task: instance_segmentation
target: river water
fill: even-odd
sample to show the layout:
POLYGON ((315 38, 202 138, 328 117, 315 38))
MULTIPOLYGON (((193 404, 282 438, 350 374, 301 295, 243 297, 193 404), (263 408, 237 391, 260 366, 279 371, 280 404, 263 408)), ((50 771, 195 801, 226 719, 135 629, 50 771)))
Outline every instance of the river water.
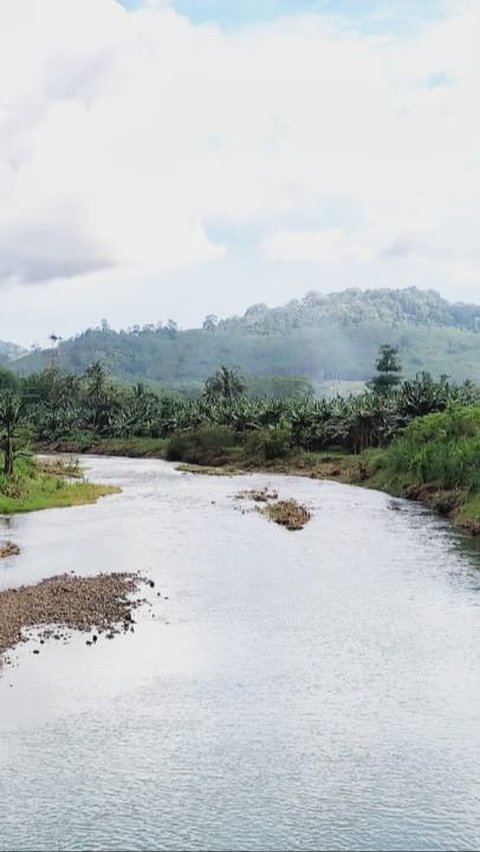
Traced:
POLYGON ((213 477, 184 475, 162 461, 90 458, 86 462, 90 479, 121 484, 124 491, 97 504, 0 519, 0 532, 21 545, 21 556, 1 561, 0 587, 5 588, 72 570, 81 573, 141 569, 156 581, 152 607, 140 610, 135 632, 87 648, 84 635, 75 635, 69 645, 51 641, 35 656, 29 643, 17 652, 18 666, 0 672, 0 850, 222 850, 353 849, 396 850, 477 849, 480 845, 480 561, 472 545, 419 506, 399 502, 397 512, 386 495, 334 483, 267 475, 213 477), (313 519, 302 532, 290 532, 271 523, 233 497, 239 490, 267 485, 278 488, 280 497, 294 497, 310 506, 313 519))

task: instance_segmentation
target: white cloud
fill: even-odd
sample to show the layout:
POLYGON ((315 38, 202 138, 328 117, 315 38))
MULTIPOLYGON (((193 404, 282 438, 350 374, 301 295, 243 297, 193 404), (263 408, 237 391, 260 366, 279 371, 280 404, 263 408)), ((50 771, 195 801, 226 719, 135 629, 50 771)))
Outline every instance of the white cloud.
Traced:
MULTIPOLYGON (((163 2, 149 2, 143 10, 128 14, 115 0, 17 0, 0 6, 0 281, 34 283, 50 298, 43 282, 81 277, 96 318, 90 275, 107 267, 124 276, 129 271, 152 290, 152 273, 157 273, 157 292, 168 270, 185 269, 185 288, 200 264, 224 264, 226 288, 237 260, 207 235, 210 220, 257 229, 259 246, 256 279, 245 287, 245 304, 253 287, 260 299, 265 273, 262 255, 276 265, 288 259, 293 295, 304 289, 302 262, 316 265, 326 290, 342 283, 369 284, 380 278, 384 284, 411 283, 412 263, 418 260, 419 285, 436 285, 455 297, 457 276, 474 299, 476 281, 470 247, 480 224, 480 186, 478 113, 480 4, 466 3, 452 16, 409 37, 376 37, 338 30, 320 15, 306 15, 252 26, 248 30, 224 32, 213 26, 195 26, 163 2), (314 223, 324 198, 344 198, 357 213, 357 222, 314 223), (388 252, 407 235, 421 233, 426 252, 388 252), (297 218, 313 222, 307 229, 289 226, 297 218), (447 263, 442 247, 452 247, 447 263)), ((189 289, 199 316, 204 312, 201 291, 189 289)), ((104 281, 113 287, 110 271, 104 281)))
POLYGON ((339 229, 325 229, 317 231, 303 231, 299 232, 283 231, 278 232, 264 240, 262 247, 268 258, 275 260, 321 262, 334 262, 342 258, 357 261, 370 261, 375 257, 371 247, 351 238, 339 229))

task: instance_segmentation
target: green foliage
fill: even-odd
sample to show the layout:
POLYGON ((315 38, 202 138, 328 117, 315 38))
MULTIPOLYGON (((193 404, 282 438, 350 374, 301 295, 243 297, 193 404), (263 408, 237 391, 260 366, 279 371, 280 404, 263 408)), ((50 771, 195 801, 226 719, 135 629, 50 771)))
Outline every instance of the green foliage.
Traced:
POLYGON ((237 370, 229 369, 223 365, 213 376, 209 377, 205 383, 204 394, 207 400, 211 401, 220 400, 229 402, 240 397, 245 391, 246 387, 246 383, 244 379, 237 370))
POLYGON ((14 390, 8 388, 0 392, 0 449, 3 454, 3 473, 6 478, 11 478, 14 473, 14 462, 18 455, 26 450, 29 439, 29 434, 25 412, 25 400, 14 390))
POLYGON ((291 425, 287 423, 280 423, 276 425, 263 428, 249 434, 246 442, 245 449, 247 457, 252 457, 259 460, 265 460, 267 461, 288 456, 292 450, 293 446, 293 438, 291 425))
POLYGON ((223 426, 205 425, 187 432, 180 432, 173 435, 167 444, 166 453, 166 459, 174 461, 182 461, 192 464, 199 464, 215 466, 224 464, 230 457, 229 451, 236 445, 236 436, 232 430, 223 426))
POLYGON ((170 395, 160 395, 141 382, 130 388, 114 384, 103 365, 96 362, 81 377, 52 367, 20 381, 18 394, 7 390, 0 393, 0 404, 12 395, 21 400, 22 414, 37 442, 58 445, 69 441, 79 451, 93 447, 99 439, 117 442, 119 447, 135 439, 143 446, 148 440, 157 443, 170 439, 169 457, 194 463, 197 444, 202 458, 213 456, 219 447, 219 458, 225 449, 248 444, 254 456, 266 458, 280 457, 294 448, 317 452, 332 448, 351 453, 360 453, 369 448, 387 445, 398 432, 419 414, 441 411, 452 405, 465 406, 479 398, 477 387, 468 382, 458 388, 444 377, 438 382, 425 372, 403 383, 399 389, 388 394, 367 392, 355 395, 316 399, 310 395, 299 398, 248 398, 234 394, 236 374, 226 370, 220 371, 220 380, 228 382, 229 397, 224 395, 187 399, 170 395))
POLYGON ((114 493, 120 490, 114 486, 100 485, 87 482, 78 482, 70 483, 61 478, 39 472, 32 464, 28 469, 16 469, 15 478, 6 479, 0 475, 0 513, 4 514, 33 511, 50 508, 78 505, 95 502, 102 496, 114 493))
POLYGON ((14 389, 18 387, 19 382, 18 378, 15 373, 0 364, 0 391, 7 389, 14 389))
POLYGON ((401 382, 401 373, 402 367, 400 362, 397 348, 388 344, 381 344, 379 350, 376 362, 376 368, 377 374, 368 382, 368 387, 375 393, 379 395, 386 395, 391 393, 398 388, 401 382))
POLYGON ((393 442, 384 455, 382 462, 382 467, 393 474, 409 475, 413 481, 420 483, 434 483, 443 489, 464 488, 471 492, 480 491, 480 405, 461 407, 455 406, 442 413, 433 414, 413 420, 398 439, 393 442))

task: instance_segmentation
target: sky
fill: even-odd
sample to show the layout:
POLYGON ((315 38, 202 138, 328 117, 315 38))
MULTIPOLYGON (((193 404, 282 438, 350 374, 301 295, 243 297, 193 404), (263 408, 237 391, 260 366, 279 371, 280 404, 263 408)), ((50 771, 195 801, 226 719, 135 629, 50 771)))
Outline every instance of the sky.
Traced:
POLYGON ((182 327, 199 326, 206 314, 231 315, 259 302, 276 306, 313 289, 325 292, 351 287, 433 287, 448 299, 480 302, 480 136, 478 98, 480 84, 480 0, 238 0, 17 0, 0 4, 0 340, 45 345, 51 333, 67 337, 106 318, 114 329, 175 318, 182 327))

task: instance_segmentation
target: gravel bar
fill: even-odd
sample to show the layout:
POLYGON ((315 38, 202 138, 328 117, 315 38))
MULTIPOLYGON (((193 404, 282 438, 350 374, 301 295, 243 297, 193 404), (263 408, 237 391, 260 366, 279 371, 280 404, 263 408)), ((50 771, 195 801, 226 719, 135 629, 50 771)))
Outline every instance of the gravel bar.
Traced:
POLYGON ((41 642, 53 636, 57 639, 68 637, 59 633, 59 629, 71 629, 90 632, 97 631, 91 640, 96 641, 97 634, 106 633, 109 639, 119 632, 132 629, 134 610, 146 600, 131 598, 146 580, 140 574, 118 573, 101 573, 90 577, 82 577, 65 574, 46 579, 33 586, 25 586, 0 592, 0 666, 4 653, 30 637, 24 636, 27 628, 40 628, 41 642))

